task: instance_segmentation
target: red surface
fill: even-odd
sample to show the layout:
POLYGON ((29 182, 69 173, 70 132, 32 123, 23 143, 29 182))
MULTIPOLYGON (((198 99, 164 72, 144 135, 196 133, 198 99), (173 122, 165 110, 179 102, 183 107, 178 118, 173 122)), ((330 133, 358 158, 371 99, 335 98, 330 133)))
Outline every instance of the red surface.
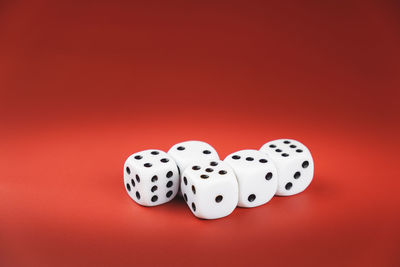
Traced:
POLYGON ((347 1, 343 4, 323 1, 292 2, 282 1, 188 3, 187 1, 163 3, 150 2, 136 3, 101 1, 3 1, 0 5, 0 266, 176 266, 226 265, 257 266, 264 265, 369 266, 400 266, 399 170, 400 6, 396 1, 347 1), (275 197, 266 205, 251 209, 238 208, 228 217, 215 221, 197 220, 181 199, 153 208, 140 207, 128 198, 122 182, 122 164, 130 154, 148 148, 169 149, 174 143, 191 139, 204 140, 214 146, 223 157, 235 150, 259 147, 269 140, 282 137, 295 138, 306 144, 313 154, 316 167, 315 180, 304 193, 291 197, 275 197))

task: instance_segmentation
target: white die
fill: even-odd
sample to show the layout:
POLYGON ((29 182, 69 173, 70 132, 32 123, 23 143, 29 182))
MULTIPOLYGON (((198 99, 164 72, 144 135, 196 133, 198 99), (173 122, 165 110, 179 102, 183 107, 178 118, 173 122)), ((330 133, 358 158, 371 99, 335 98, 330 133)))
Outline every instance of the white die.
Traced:
POLYGON ((168 153, 175 161, 179 168, 180 172, 183 172, 187 166, 191 165, 193 162, 197 162, 215 160, 219 160, 218 154, 214 148, 210 145, 204 142, 200 141, 186 141, 184 142, 178 143, 171 147, 168 153))
POLYGON ((239 197, 238 206, 243 207, 255 207, 267 203, 276 193, 278 182, 277 172, 275 166, 269 158, 264 154, 257 150, 242 150, 233 153, 227 156, 224 161, 232 167, 236 175, 239 186, 239 197))
POLYGON ((312 181, 314 172, 314 166, 313 159, 309 150, 301 143, 295 140, 289 139, 281 139, 277 140, 271 141, 262 146, 260 150, 262 152, 269 156, 276 166, 278 174, 278 189, 276 194, 282 196, 287 196, 297 194, 305 190, 312 181))
POLYGON ((181 189, 184 199, 192 212, 197 217, 207 219, 215 219, 227 216, 234 210, 238 202, 238 184, 234 172, 228 164, 222 161, 216 160, 205 162, 206 161, 199 162, 187 167, 182 174, 181 185, 181 189))
POLYGON ((124 181, 125 187, 130 197, 136 202, 141 205, 148 206, 156 206, 167 202, 173 199, 177 194, 179 187, 179 176, 176 164, 172 158, 166 153, 160 150, 154 149, 150 149, 133 154, 125 161, 124 168, 124 181))

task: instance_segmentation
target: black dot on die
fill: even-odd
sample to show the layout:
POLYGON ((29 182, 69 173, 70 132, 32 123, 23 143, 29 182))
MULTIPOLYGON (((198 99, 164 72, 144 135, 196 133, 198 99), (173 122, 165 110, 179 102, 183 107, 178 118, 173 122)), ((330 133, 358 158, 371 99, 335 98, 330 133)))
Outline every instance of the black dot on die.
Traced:
POLYGON ((172 171, 168 171, 166 175, 167 179, 168 178, 172 177, 173 173, 172 171))
POLYGON ((171 197, 172 193, 173 195, 173 190, 172 192, 171 190, 167 192, 166 195, 167 198, 171 197))
POLYGON ((196 195, 196 189, 194 185, 193 184, 191 188, 194 195, 195 193, 196 195))
POLYGON ((213 172, 213 169, 211 168, 206 168, 205 171, 208 172, 213 172))
POLYGON ((268 172, 265 177, 265 178, 267 181, 272 179, 273 175, 271 172, 268 172))
POLYGON ((255 194, 252 194, 248 196, 248 200, 249 202, 253 202, 256 198, 255 194))
POLYGON ((166 186, 168 187, 166 188, 168 188, 172 187, 173 183, 172 181, 169 181, 166 186))
POLYGON ((151 179, 152 182, 156 182, 158 180, 158 176, 156 175, 154 175, 151 179))
POLYGON ((136 195, 137 199, 140 199, 141 197, 139 192, 137 191, 136 190, 136 195))
POLYGON ((152 151, 151 154, 154 155, 158 155, 160 153, 157 151, 152 151))
POLYGON ((252 157, 246 157, 246 160, 249 161, 253 161, 255 159, 252 157))
POLYGON ((218 173, 221 175, 224 175, 228 172, 224 170, 220 170, 218 173))
POLYGON ((131 191, 131 188, 129 183, 127 183, 126 186, 128 191, 131 191))
POLYGON ((289 155, 290 154, 284 153, 280 154, 284 157, 288 157, 289 155))
POLYGON ((135 187, 135 183, 133 179, 131 179, 131 183, 133 187, 135 187))
POLYGON ((216 202, 219 203, 222 201, 223 197, 222 195, 218 195, 215 199, 216 202))
POLYGON ((152 202, 156 202, 158 200, 158 196, 156 195, 154 195, 151 199, 152 202))
POLYGON ((151 192, 155 192, 158 188, 156 185, 151 188, 151 192))
POLYGON ((286 140, 282 143, 287 144, 291 143, 289 142, 291 141, 286 140))
POLYGON ((211 164, 209 165, 213 166, 217 166, 219 164, 217 162, 213 161, 209 163, 211 164))
POLYGON ((127 165, 126 170, 127 174, 129 175, 131 172, 129 167, 127 165))
POLYGON ((202 168, 199 166, 193 166, 192 169, 195 170, 199 170, 202 168))
POLYGON ((276 145, 272 144, 268 146, 271 148, 276 148, 276 145))
POLYGON ((140 178, 136 173, 136 176, 135 176, 138 183, 140 183, 140 178))
POLYGON ((181 146, 179 146, 178 145, 177 150, 181 151, 185 150, 185 147, 181 146))
POLYGON ((293 145, 293 144, 288 147, 292 148, 296 148, 296 145, 293 145))
POLYGON ((211 151, 207 150, 204 150, 203 153, 206 154, 211 154, 211 151))
POLYGON ((165 163, 169 162, 169 159, 165 158, 161 158, 163 159, 159 160, 163 163, 165 163))
POLYGON ((279 153, 282 152, 282 151, 283 150, 279 149, 274 150, 279 153))
POLYGON ((195 203, 194 204, 193 201, 191 205, 194 212, 196 211, 196 207, 195 203))
POLYGON ((285 185, 285 189, 288 190, 290 190, 292 188, 293 184, 290 182, 289 182, 285 185))
POLYGON ((309 162, 308 161, 304 161, 302 164, 303 169, 304 168, 307 168, 309 166, 309 162))
POLYGON ((303 150, 299 149, 297 149, 296 152, 299 153, 303 152, 303 150))
POLYGON ((260 159, 259 162, 262 163, 266 163, 269 162, 265 159, 260 159))
POLYGON ((183 195, 186 202, 188 201, 188 199, 186 193, 183 194, 185 195, 183 195))
POLYGON ((134 157, 137 161, 138 160, 142 159, 142 156, 141 155, 137 155, 134 157))
POLYGON ((298 179, 301 175, 301 173, 299 172, 295 172, 294 177, 296 179, 298 179))
POLYGON ((202 179, 208 179, 209 177, 210 176, 204 174, 200 176, 202 179))
POLYGON ((150 163, 145 163, 144 166, 148 168, 149 168, 153 165, 150 163))
POLYGON ((185 177, 183 177, 183 181, 186 186, 187 184, 187 178, 185 177))
POLYGON ((233 159, 237 160, 241 158, 239 155, 233 155, 232 158, 233 159))

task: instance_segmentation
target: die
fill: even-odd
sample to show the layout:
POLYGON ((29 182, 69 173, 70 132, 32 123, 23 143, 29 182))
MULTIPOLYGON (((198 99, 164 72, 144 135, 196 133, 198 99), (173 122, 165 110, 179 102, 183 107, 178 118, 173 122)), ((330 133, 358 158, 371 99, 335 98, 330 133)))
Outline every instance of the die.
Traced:
POLYGON ((262 205, 268 202, 275 194, 277 189, 278 181, 277 171, 274 164, 272 162, 266 155, 257 150, 252 150, 248 149, 235 152, 227 156, 224 161, 230 165, 234 171, 238 180, 239 190, 239 197, 238 206, 243 207, 254 207, 262 205))
POLYGON ((151 149, 135 153, 128 157, 124 165, 124 181, 125 187, 130 197, 139 204, 145 206, 156 206, 167 202, 173 199, 177 194, 179 187, 179 176, 177 166, 173 159, 166 153, 160 150, 155 149, 151 149))
POLYGON ((206 161, 193 163, 190 167, 189 165, 182 174, 181 186, 181 190, 184 199, 192 212, 196 217, 206 219, 217 219, 231 214, 237 205, 238 201, 238 184, 234 172, 230 166, 224 162, 219 160, 206 161))
POLYGON ((183 172, 187 166, 191 165, 193 162, 197 162, 215 160, 219 160, 218 154, 214 148, 210 145, 204 142, 200 141, 186 141, 184 142, 178 143, 171 147, 168 153, 175 161, 178 166, 180 172, 183 172))
POLYGON ((278 174, 278 184, 277 195, 282 196, 288 196, 300 193, 306 189, 312 181, 314 173, 314 163, 310 151, 303 144, 298 141, 290 139, 281 139, 277 140, 271 141, 263 145, 259 150, 269 156, 276 166, 278 174))

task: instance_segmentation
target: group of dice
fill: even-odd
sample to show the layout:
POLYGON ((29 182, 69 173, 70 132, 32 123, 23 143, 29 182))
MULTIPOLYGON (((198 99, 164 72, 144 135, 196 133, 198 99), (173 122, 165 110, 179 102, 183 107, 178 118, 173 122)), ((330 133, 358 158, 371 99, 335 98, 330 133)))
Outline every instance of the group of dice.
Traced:
POLYGON ((217 219, 228 215, 237 207, 255 207, 267 203, 274 195, 287 196, 299 193, 306 189, 312 180, 314 171, 314 163, 310 152, 302 143, 291 139, 280 139, 268 142, 258 150, 240 150, 229 155, 222 161, 213 147, 206 143, 199 141, 188 141, 176 144, 167 153, 156 149, 151 149, 132 154, 126 161, 124 165, 124 185, 130 197, 140 205, 149 206, 156 206, 167 202, 173 199, 180 189, 182 195, 189 208, 196 217, 206 219, 217 219))

